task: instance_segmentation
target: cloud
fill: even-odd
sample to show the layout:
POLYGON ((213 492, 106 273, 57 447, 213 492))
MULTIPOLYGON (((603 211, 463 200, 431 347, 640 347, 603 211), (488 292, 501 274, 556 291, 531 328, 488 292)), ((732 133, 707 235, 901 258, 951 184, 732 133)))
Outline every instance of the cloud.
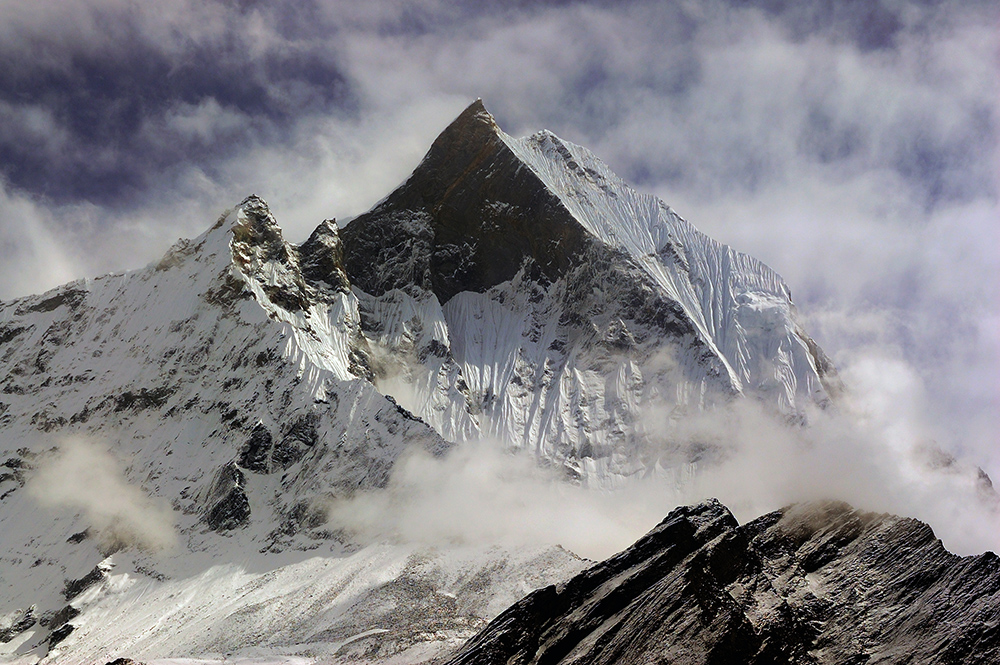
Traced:
POLYGON ((52 216, 46 209, 22 194, 9 191, 0 180, 0 299, 32 292, 40 292, 72 280, 80 275, 81 268, 60 238, 59 228, 52 216))
MULTIPOLYGON (((438 128, 475 96, 483 96, 505 126, 516 133, 546 126, 597 149, 628 179, 650 186, 668 184, 702 196, 755 187, 792 174, 800 161, 863 171, 884 167, 915 183, 925 196, 964 196, 988 184, 980 137, 995 130, 995 96, 990 65, 995 41, 988 5, 973 3, 688 2, 611 4, 596 2, 526 3, 479 9, 441 0, 366 3, 363 8, 344 2, 271 3, 176 0, 149 9, 113 0, 90 0, 67 8, 49 2, 3 8, 3 99, 13 110, 3 143, 8 173, 19 187, 65 202, 84 199, 106 205, 138 204, 144 192, 173 184, 160 172, 189 162, 222 178, 231 160, 263 148, 297 153, 296 131, 322 118, 340 120, 346 129, 365 124, 365 116, 382 116, 386 128, 397 122, 392 107, 448 101, 430 126, 438 128), (191 133, 170 119, 214 106, 233 119, 221 134, 191 133), (36 131, 41 120, 57 129, 51 141, 36 131)), ((425 119, 402 116, 399 120, 421 127, 425 119)))
POLYGON ((694 424, 702 437, 720 442, 727 452, 718 466, 699 470, 689 491, 696 496, 716 496, 728 504, 742 520, 749 519, 776 507, 799 501, 833 499, 846 501, 861 509, 915 517, 929 523, 950 550, 963 554, 975 554, 1000 548, 998 497, 973 463, 950 455, 940 444, 939 435, 948 430, 929 416, 925 386, 913 368, 898 358, 864 354, 853 359, 842 374, 850 392, 834 411, 811 413, 809 427, 791 429, 750 403, 739 404, 721 417, 699 417, 694 424))
POLYGON ((441 459, 419 451, 399 460, 386 489, 368 491, 331 504, 330 522, 365 543, 386 540, 442 545, 458 544, 561 545, 582 556, 599 560, 625 548, 662 519, 674 506, 719 497, 743 522, 799 501, 843 500, 860 509, 915 517, 931 524, 948 549, 965 555, 1000 549, 1000 498, 975 466, 946 452, 935 439, 945 429, 928 417, 926 390, 917 372, 901 359, 865 354, 853 358, 843 372, 850 389, 834 409, 810 412, 808 427, 791 427, 786 420, 753 400, 741 399, 709 412, 686 414, 678 420, 652 405, 643 421, 651 442, 646 458, 666 460, 646 477, 629 479, 611 492, 570 485, 563 468, 539 468, 530 454, 505 454, 488 441, 459 445, 441 459), (699 450, 693 465, 677 467, 678 450, 699 450))
POLYGON ((287 2, 279 15, 274 8, 237 9, 220 2, 167 2, 152 11, 127 2, 82 2, 64 16, 54 3, 40 3, 32 10, 7 6, 3 11, 7 39, 0 52, 0 102, 13 109, 0 139, 3 175, 16 186, 63 204, 83 200, 113 207, 139 203, 149 190, 177 185, 169 178, 171 169, 193 164, 206 169, 257 144, 283 141, 286 129, 294 128, 296 116, 350 110, 350 88, 331 51, 301 40, 303 13, 287 2), (212 132, 193 131, 192 109, 199 111, 202 129, 208 113, 214 116, 212 132), (54 138, 38 131, 39 124, 55 125, 54 138))
POLYGON ((172 548, 176 543, 176 534, 171 508, 163 502, 150 497, 140 488, 128 482, 116 460, 107 452, 93 443, 80 439, 66 439, 61 444, 57 453, 39 464, 26 485, 31 495, 41 506, 49 509, 77 511, 82 514, 85 522, 104 550, 111 551, 130 546, 153 551, 172 548))
POLYGON ((329 510, 331 523, 365 542, 391 540, 435 545, 561 545, 583 556, 601 560, 624 548, 663 517, 677 502, 677 495, 669 486, 636 486, 615 494, 604 494, 568 484, 557 470, 540 468, 530 456, 501 453, 493 444, 472 442, 458 447, 443 460, 418 451, 398 461, 387 489, 367 492, 333 503, 329 510))

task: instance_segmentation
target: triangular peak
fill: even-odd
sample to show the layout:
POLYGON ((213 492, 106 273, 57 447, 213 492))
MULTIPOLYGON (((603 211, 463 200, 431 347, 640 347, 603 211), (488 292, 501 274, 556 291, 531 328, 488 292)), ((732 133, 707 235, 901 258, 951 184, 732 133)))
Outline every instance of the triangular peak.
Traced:
POLYGON ((438 137, 407 181, 369 212, 360 216, 342 229, 346 267, 351 283, 374 296, 395 288, 433 291, 443 303, 461 291, 482 291, 512 278, 528 260, 547 279, 554 279, 564 271, 589 241, 587 233, 543 181, 509 148, 510 137, 503 133, 480 99, 469 105, 438 137))
POLYGON ((496 134, 501 131, 494 117, 485 106, 481 98, 477 98, 450 124, 442 134, 452 131, 467 130, 473 127, 484 127, 490 129, 496 134))

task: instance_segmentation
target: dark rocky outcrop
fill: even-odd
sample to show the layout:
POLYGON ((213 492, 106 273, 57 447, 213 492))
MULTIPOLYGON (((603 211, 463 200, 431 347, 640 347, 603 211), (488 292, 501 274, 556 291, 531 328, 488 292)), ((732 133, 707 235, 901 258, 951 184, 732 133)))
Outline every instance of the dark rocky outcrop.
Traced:
POLYGON ((114 410, 118 412, 130 409, 136 411, 162 407, 176 390, 169 386, 162 386, 152 389, 142 388, 135 391, 127 391, 114 397, 114 410))
POLYGON ((76 282, 58 288, 44 294, 26 299, 22 305, 16 310, 16 314, 21 315, 29 313, 40 313, 51 312, 64 305, 71 310, 80 306, 86 300, 87 290, 75 287, 81 282, 76 282))
POLYGON ((266 474, 286 470, 301 459, 309 449, 317 443, 319 436, 320 415, 314 412, 301 415, 292 422, 283 436, 276 440, 262 423, 255 425, 243 447, 238 459, 239 466, 255 473, 266 474))
POLYGON ((271 450, 273 446, 273 438, 269 431, 262 423, 258 423, 252 429, 241 451, 238 461, 240 466, 254 473, 268 473, 270 466, 269 459, 271 450))
POLYGON ((258 280, 261 289, 272 303, 290 312, 297 312, 308 308, 311 301, 310 290, 303 279, 298 263, 298 255, 294 247, 284 241, 281 229, 275 221, 265 201, 256 195, 251 195, 240 204, 244 214, 242 222, 233 226, 232 254, 234 262, 242 268, 244 272, 258 280), (266 262, 272 262, 281 267, 281 274, 267 277, 258 274, 257 267, 266 262))
POLYGON ((245 476, 235 464, 231 462, 223 466, 215 475, 209 492, 207 501, 209 508, 204 515, 204 519, 211 529, 218 531, 225 531, 245 526, 249 521, 251 511, 248 498, 245 489, 245 476))
POLYGON ((303 277, 310 283, 324 282, 335 289, 344 292, 349 292, 350 286, 344 266, 343 245, 339 236, 339 230, 334 220, 326 220, 317 227, 306 241, 298 247, 303 277))
POLYGON ((55 630, 66 624, 80 614, 80 610, 70 605, 65 605, 60 609, 40 619, 39 623, 48 626, 51 630, 55 630))
POLYGON ((48 645, 50 649, 61 642, 72 633, 75 628, 72 624, 67 623, 56 629, 51 632, 48 638, 48 645))
POLYGON ((63 595, 66 600, 71 600, 89 588, 106 579, 111 566, 103 562, 96 566, 83 577, 73 580, 66 580, 63 591, 63 595))
POLYGON ((34 625, 37 621, 35 614, 35 607, 31 606, 25 609, 16 611, 0 619, 0 644, 9 642, 20 633, 34 625))
POLYGON ((449 661, 451 665, 699 663, 703 664, 950 663, 983 664, 1000 662, 1000 559, 992 553, 963 558, 947 552, 928 526, 912 519, 858 512, 843 503, 808 504, 774 512, 740 527, 727 508, 714 501, 696 506, 679 508, 630 548, 559 586, 540 589, 505 611, 449 661))

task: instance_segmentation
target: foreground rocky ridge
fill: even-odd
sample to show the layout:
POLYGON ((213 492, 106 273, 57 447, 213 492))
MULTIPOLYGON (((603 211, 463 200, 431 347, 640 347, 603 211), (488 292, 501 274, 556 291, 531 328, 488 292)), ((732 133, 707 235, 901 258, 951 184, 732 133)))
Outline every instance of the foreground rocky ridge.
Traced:
POLYGON ((859 512, 842 503, 803 504, 771 513, 741 526, 723 505, 713 502, 675 509, 663 522, 627 550, 564 583, 535 591, 503 613, 466 645, 448 665, 606 664, 626 665, 655 662, 677 664, 787 664, 944 663, 984 664, 1000 662, 1000 560, 993 552, 963 558, 947 552, 927 525, 908 518, 859 512))

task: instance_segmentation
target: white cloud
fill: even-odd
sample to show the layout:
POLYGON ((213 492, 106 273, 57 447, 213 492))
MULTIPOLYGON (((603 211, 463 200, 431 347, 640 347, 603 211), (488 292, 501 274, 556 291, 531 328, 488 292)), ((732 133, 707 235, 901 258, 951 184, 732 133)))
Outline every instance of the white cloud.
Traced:
POLYGON ((398 461, 387 489, 367 492, 331 505, 330 522, 364 541, 392 540, 440 545, 455 544, 561 545, 583 556, 600 560, 628 546, 633 540, 657 523, 677 502, 677 493, 665 485, 637 485, 616 494, 604 494, 569 485, 553 470, 539 468, 529 456, 505 454, 489 443, 468 443, 440 459, 418 451, 398 461))
POLYGON ((79 511, 90 529, 107 552, 131 545, 146 550, 159 550, 173 547, 177 540, 171 508, 164 501, 153 499, 140 488, 128 482, 115 458, 110 453, 91 442, 75 438, 62 441, 57 453, 40 463, 28 480, 27 487, 32 497, 45 508, 79 511))
POLYGON ((80 276, 81 267, 66 249, 58 226, 48 210, 25 196, 9 191, 0 182, 0 299, 31 293, 41 292, 80 276))
POLYGON ((679 440, 712 448, 693 473, 631 480, 612 493, 569 485, 558 468, 539 468, 530 455, 504 454, 490 442, 469 443, 438 459, 420 451, 403 458, 395 468, 386 489, 370 491, 334 503, 330 509, 331 524, 364 541, 390 540, 434 544, 559 544, 583 556, 599 560, 630 545, 676 505, 717 497, 743 521, 799 501, 844 500, 860 509, 918 518, 932 525, 947 548, 965 555, 1000 549, 1000 502, 981 482, 976 467, 941 450, 936 439, 943 429, 930 417, 923 383, 913 368, 899 358, 860 353, 845 366, 844 376, 851 390, 834 410, 812 412, 809 427, 796 428, 750 399, 707 413, 690 414, 678 421, 663 421, 665 410, 649 409, 646 430, 669 447, 679 440))

